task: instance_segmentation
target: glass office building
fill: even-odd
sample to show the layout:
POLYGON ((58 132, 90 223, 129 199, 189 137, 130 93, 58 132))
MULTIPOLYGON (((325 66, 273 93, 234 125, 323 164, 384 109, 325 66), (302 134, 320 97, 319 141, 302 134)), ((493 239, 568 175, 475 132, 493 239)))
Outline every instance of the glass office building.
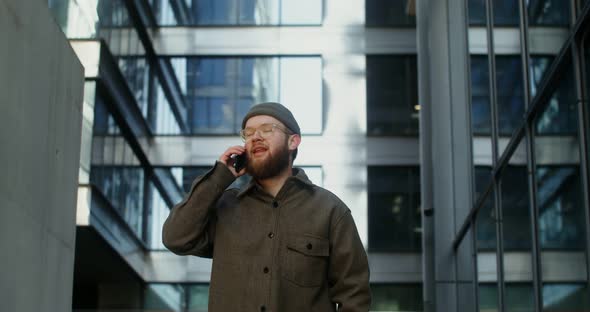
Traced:
MULTIPOLYGON (((590 311, 590 256, 588 104, 590 64, 588 39, 590 0, 298 0, 49 0, 49 7, 86 69, 81 156, 79 179, 73 310, 206 311, 211 260, 175 256, 161 244, 161 228, 170 208, 184 197, 195 177, 209 169, 227 146, 241 144, 238 134, 243 116, 253 104, 277 100, 291 109, 301 125, 303 137, 295 165, 304 169, 313 182, 337 194, 350 208, 369 256, 374 311, 590 311)), ((246 176, 233 183, 236 188, 248 181, 246 176)))

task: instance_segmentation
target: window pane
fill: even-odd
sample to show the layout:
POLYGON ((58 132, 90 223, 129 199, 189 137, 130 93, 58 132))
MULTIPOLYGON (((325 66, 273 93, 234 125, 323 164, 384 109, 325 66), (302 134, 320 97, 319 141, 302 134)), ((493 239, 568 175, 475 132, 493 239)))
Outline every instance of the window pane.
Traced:
POLYGON ((539 217, 539 242, 542 247, 546 249, 583 249, 585 245, 584 215, 582 202, 579 170, 579 166, 566 166, 552 165, 550 166, 538 166, 536 172, 537 177, 539 217))
POLYGON ((91 171, 90 178, 90 182, 95 185, 105 196, 109 201, 113 207, 140 239, 142 238, 144 187, 144 171, 142 167, 106 166, 99 166, 93 165, 91 171))
POLYGON ((197 25, 220 25, 235 24, 237 23, 236 14, 231 12, 237 10, 233 5, 235 1, 229 0, 192 0, 192 13, 197 25))
POLYGON ((155 14, 160 25, 176 25, 180 26, 199 25, 317 25, 322 23, 322 1, 316 0, 232 0, 189 0, 177 2, 173 8, 167 3, 151 6, 156 10, 155 14))
POLYGON ((369 213, 369 250, 374 252, 403 251, 421 251, 421 225, 419 169, 415 167, 393 167, 375 166, 368 168, 368 181, 369 195, 368 199, 369 213))
POLYGON ((547 284, 543 286, 543 311, 550 312, 590 311, 590 292, 586 284, 547 284))
POLYGON ((374 55, 367 57, 367 129, 368 135, 418 135, 418 130, 419 105, 417 95, 417 65, 415 56, 374 55))
POLYGON ((192 285, 188 286, 188 311, 190 312, 194 311, 195 312, 207 311, 208 307, 209 285, 207 284, 201 284, 199 285, 192 285))
POLYGON ((399 284, 395 285, 389 284, 370 284, 372 298, 371 311, 423 311, 422 287, 421 285, 409 284, 399 284))
POLYGON ((147 62, 145 57, 125 57, 119 59, 119 67, 130 89, 133 94, 138 105, 145 119, 147 120, 148 110, 148 104, 149 82, 150 74, 149 65, 147 62))
POLYGON ((415 13, 409 12, 408 1, 404 0, 365 0, 365 18, 367 26, 387 27, 396 26, 415 26, 416 22, 415 13))
POLYGON ((183 286, 174 284, 147 284, 144 293, 144 309, 159 311, 183 311, 186 294, 183 286))
POLYGON ((519 26, 519 1, 509 0, 493 0, 494 12, 494 26, 519 26))
POLYGON ((560 81, 558 89, 553 93, 542 114, 536 118, 535 128, 537 134, 542 135, 568 134, 577 136, 577 113, 576 98, 575 94, 573 73, 570 65, 569 70, 560 81))
MULTIPOLYGON (((495 250, 496 243, 495 212, 493 202, 494 202, 493 191, 487 196, 482 207, 478 213, 476 221, 477 237, 477 246, 478 250, 495 250)), ((476 166, 474 174, 475 176, 475 189, 476 191, 475 202, 478 202, 480 196, 482 196, 484 191, 491 179, 491 168, 483 166, 476 166)))
POLYGON ((155 79, 155 85, 156 89, 154 101, 150 106, 150 111, 148 120, 153 132, 157 134, 167 134, 165 135, 181 134, 180 127, 160 84, 158 79, 155 79))
POLYGON ((530 60, 530 80, 531 96, 533 97, 537 94, 537 90, 541 85, 546 73, 554 58, 553 56, 537 56, 531 55, 530 60))
POLYGON ((163 199, 159 191, 154 184, 150 182, 149 189, 150 195, 148 211, 149 219, 149 227, 147 241, 149 248, 153 250, 166 250, 166 248, 162 242, 162 230, 164 223, 170 212, 170 208, 163 199))
MULTIPOLYGON (((494 26, 519 26, 519 12, 518 1, 510 0, 493 0, 494 20, 494 26)), ((471 26, 486 26, 486 0, 468 0, 468 6, 469 22, 471 26)))
MULTIPOLYGON (((506 311, 523 312, 530 312, 534 311, 534 295, 532 286, 518 283, 505 283, 505 305, 506 311)), ((498 311, 498 293, 496 284, 489 284, 480 284, 479 289, 479 311, 486 312, 498 311)))
POLYGON ((323 124, 322 63, 321 57, 183 57, 170 59, 187 103, 189 116, 188 120, 193 134, 237 134, 241 128, 241 121, 252 105, 264 102, 280 102, 289 108, 298 120, 303 134, 321 134, 323 124))
POLYGON ((529 25, 533 26, 537 25, 550 26, 568 26, 570 10, 570 2, 561 0, 531 0, 527 1, 529 18, 529 25))
POLYGON ((507 251, 531 251, 531 234, 529 206, 528 178, 527 167, 523 165, 509 165, 504 170, 501 177, 502 201, 504 249, 507 251))
POLYGON ((522 122, 522 117, 524 114, 524 89, 522 73, 522 64, 520 56, 496 56, 496 73, 497 99, 498 109, 497 107, 499 130, 499 134, 505 136, 510 136, 513 132, 522 122))
POLYGON ((468 0, 468 5, 469 25, 486 25, 486 9, 485 0, 468 0))
POLYGON ((486 56, 471 56, 471 90, 472 112, 472 130, 475 135, 490 135, 491 131, 490 93, 489 90, 489 70, 487 58, 486 56))

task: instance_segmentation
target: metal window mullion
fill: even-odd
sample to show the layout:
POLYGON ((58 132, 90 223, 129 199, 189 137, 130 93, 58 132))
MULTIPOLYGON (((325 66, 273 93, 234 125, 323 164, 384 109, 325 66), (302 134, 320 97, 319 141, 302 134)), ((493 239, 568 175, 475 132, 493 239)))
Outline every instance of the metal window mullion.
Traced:
POLYGON ((492 0, 486 0, 486 19, 488 56, 490 97, 491 127, 492 153, 492 163, 494 168, 492 178, 494 185, 494 206, 496 214, 496 233, 497 231, 496 252, 497 282, 498 292, 498 311, 505 312, 505 306, 504 302, 505 296, 503 253, 503 231, 501 203, 501 182, 498 180, 500 171, 496 171, 498 164, 498 130, 496 72, 494 45, 494 13, 492 0))
MULTIPOLYGON (((531 257, 534 300, 534 311, 540 312, 542 309, 542 304, 541 267, 539 241, 538 236, 538 213, 536 209, 536 179, 533 152, 533 142, 531 124, 527 123, 524 114, 523 119, 525 122, 525 137, 527 164, 527 177, 529 189, 529 212, 531 227, 531 257)), ((519 0, 520 22, 521 58, 524 87, 524 98, 525 112, 527 110, 531 96, 530 91, 529 50, 528 33, 528 11, 524 0, 519 0)))
MULTIPOLYGON (((578 33, 573 43, 574 65, 578 98, 582 100, 578 102, 580 143, 582 172, 583 178, 582 182, 583 186, 582 190, 585 209, 586 243, 586 271, 587 273, 586 280, 587 287, 590 288, 590 198, 589 192, 590 186, 588 150, 588 139, 585 130, 590 128, 589 121, 590 121, 588 107, 588 95, 585 88, 588 84, 588 79, 590 79, 583 70, 587 68, 590 64, 586 63, 584 58, 585 46, 584 42, 590 39, 590 31, 578 33)), ((583 11, 583 5, 580 4, 579 12, 580 14, 580 19, 590 20, 590 13, 587 9, 583 11)))
POLYGON ((582 190, 587 190, 582 192, 585 216, 586 250, 586 283, 590 289, 590 258, 588 253, 590 250, 590 213, 589 209, 590 205, 589 184, 588 161, 588 155, 587 136, 584 130, 588 129, 586 121, 587 121, 586 114, 588 114, 586 106, 586 96, 584 88, 584 82, 582 70, 584 64, 581 53, 582 49, 581 40, 577 39, 572 42, 572 57, 574 73, 575 89, 577 99, 578 119, 578 126, 580 150, 580 167, 582 178, 582 190))
POLYGON ((474 300, 474 306, 479 312, 479 285, 478 264, 478 260, 477 255, 478 257, 477 244, 477 227, 476 216, 471 220, 472 242, 472 246, 473 270, 474 278, 473 282, 474 300))

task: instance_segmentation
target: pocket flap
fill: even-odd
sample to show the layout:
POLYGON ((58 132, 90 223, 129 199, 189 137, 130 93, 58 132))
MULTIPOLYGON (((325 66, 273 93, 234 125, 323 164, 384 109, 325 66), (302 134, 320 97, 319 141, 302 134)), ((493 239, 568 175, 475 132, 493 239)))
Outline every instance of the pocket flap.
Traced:
POLYGON ((298 235, 290 236, 287 245, 288 248, 309 256, 329 256, 329 242, 327 239, 319 237, 306 234, 298 235))

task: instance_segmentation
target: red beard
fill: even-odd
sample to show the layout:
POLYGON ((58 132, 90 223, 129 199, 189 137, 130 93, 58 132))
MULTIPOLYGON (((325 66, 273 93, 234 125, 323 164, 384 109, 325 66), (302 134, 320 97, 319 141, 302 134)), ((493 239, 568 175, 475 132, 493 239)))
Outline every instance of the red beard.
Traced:
POLYGON ((263 158, 254 158, 252 155, 254 148, 249 152, 249 158, 246 167, 247 173, 252 176, 256 180, 261 180, 277 176, 289 165, 289 158, 290 154, 287 143, 285 139, 285 144, 279 148, 276 154, 272 153, 270 149, 266 150, 267 155, 263 158))

